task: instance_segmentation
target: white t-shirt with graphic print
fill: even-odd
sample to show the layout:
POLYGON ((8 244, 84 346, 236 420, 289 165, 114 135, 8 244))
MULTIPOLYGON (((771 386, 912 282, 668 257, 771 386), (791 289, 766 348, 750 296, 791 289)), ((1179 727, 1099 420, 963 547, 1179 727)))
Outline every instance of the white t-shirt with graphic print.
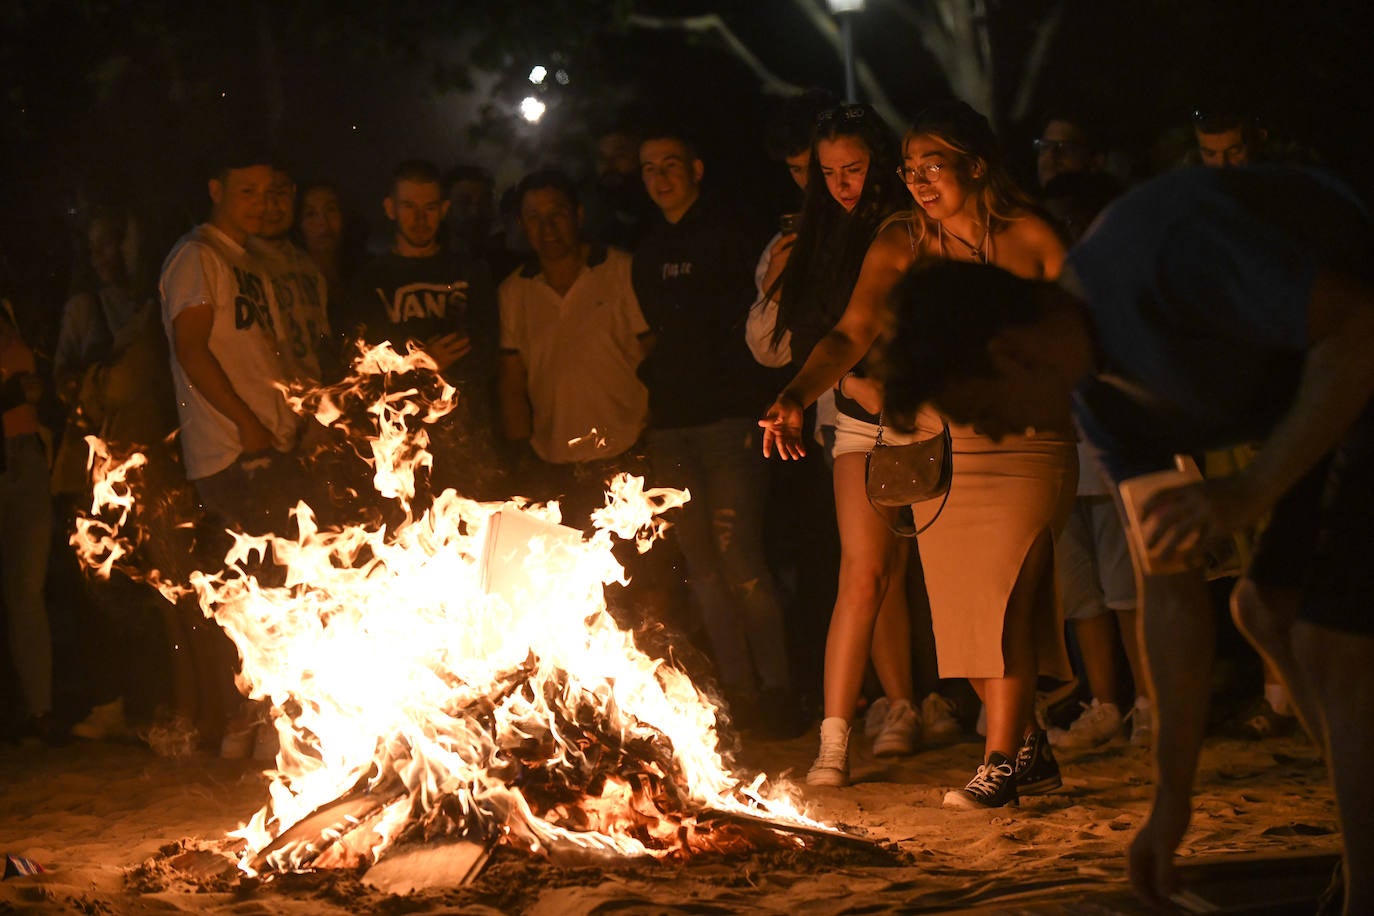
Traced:
POLYGON ((181 441, 188 479, 195 480, 215 474, 230 466, 243 451, 236 424, 209 404, 186 376, 175 353, 174 321, 187 308, 207 304, 214 308, 209 347, 236 392, 269 431, 278 450, 289 451, 294 442, 298 420, 275 385, 287 379, 286 369, 275 338, 270 283, 260 264, 224 233, 207 223, 197 227, 177 242, 165 260, 159 285, 164 327, 172 347, 171 365, 181 426, 181 441))

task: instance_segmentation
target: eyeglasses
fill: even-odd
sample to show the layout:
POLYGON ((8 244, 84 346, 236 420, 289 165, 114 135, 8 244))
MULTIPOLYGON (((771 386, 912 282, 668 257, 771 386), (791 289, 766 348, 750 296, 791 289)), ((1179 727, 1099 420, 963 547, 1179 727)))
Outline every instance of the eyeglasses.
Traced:
POLYGON ((908 185, 915 184, 918 178, 927 183, 934 183, 938 181, 947 164, 939 162, 931 162, 913 166, 899 166, 896 171, 901 180, 908 185))
POLYGON ((1083 153, 1088 149, 1085 145, 1074 141, 1058 140, 1035 139, 1032 143, 1033 147, 1037 154, 1049 153, 1057 157, 1065 155, 1078 155, 1083 153))
POLYGON ((861 104, 846 104, 824 111, 817 118, 818 127, 840 122, 844 122, 862 119, 867 115, 868 107, 861 104))

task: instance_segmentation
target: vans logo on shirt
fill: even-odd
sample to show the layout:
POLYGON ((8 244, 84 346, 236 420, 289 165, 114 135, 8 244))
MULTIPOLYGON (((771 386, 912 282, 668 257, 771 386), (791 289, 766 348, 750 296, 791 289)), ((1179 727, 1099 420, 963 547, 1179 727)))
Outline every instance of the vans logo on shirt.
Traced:
POLYGON ((431 317, 447 318, 450 303, 466 303, 468 283, 464 280, 451 283, 412 283, 397 288, 389 301, 382 290, 377 290, 378 295, 383 301, 389 320, 394 324, 399 324, 411 319, 419 319, 431 317))
POLYGON ((692 262, 688 261, 682 262, 667 262, 662 265, 662 278, 666 280, 681 277, 690 276, 692 271, 692 262))

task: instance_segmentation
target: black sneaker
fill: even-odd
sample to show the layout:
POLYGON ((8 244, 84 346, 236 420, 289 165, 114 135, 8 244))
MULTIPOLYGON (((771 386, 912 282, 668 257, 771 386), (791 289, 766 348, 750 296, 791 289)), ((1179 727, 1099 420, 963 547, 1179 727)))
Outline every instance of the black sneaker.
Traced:
POLYGON ((1016 756, 1015 767, 1015 778, 1019 795, 1043 794, 1062 787, 1061 773, 1045 730, 1036 728, 1026 737, 1016 756))
POLYGON ((975 776, 963 789, 949 791, 944 798, 944 807, 974 810, 1020 805, 1013 762, 999 752, 993 752, 984 765, 980 766, 975 776))

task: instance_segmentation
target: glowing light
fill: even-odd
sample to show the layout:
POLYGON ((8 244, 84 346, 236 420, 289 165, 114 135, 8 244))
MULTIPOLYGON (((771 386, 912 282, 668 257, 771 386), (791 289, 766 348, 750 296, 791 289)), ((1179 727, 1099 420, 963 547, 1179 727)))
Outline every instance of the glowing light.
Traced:
MULTIPOLYGON (((717 746, 715 707, 679 669, 643 653, 606 611, 603 588, 625 577, 612 552, 612 539, 635 540, 642 551, 665 530, 662 514, 690 497, 683 491, 645 488, 643 479, 622 475, 607 483, 607 504, 592 515, 593 535, 562 526, 559 504, 479 504, 446 490, 416 515, 416 475, 432 466, 424 427, 453 409, 460 395, 451 387, 393 383, 438 371, 421 350, 401 357, 384 344, 355 360, 353 379, 325 390, 287 393, 295 412, 351 433, 342 405, 366 404, 373 483, 403 516, 388 526, 323 529, 303 502, 295 508, 295 534, 236 534, 221 571, 189 576, 201 608, 235 642, 242 659, 239 687, 269 707, 281 750, 268 776, 268 801, 235 836, 247 841, 240 868, 252 874, 371 864, 401 835, 490 837, 536 853, 560 844, 620 854, 668 857, 713 843, 696 816, 702 809, 752 815, 826 831, 798 809, 790 785, 743 780, 728 769, 717 746), (277 567, 268 582, 251 572, 262 561, 277 567), (311 812, 344 811, 327 825, 311 812)), ((121 530, 136 500, 130 480, 145 464, 140 454, 120 464, 93 438, 91 463, 97 481, 92 518, 73 538, 88 566, 107 573, 127 553, 121 530)))
POLYGON ((531 70, 528 77, 529 82, 535 85, 539 85, 543 83, 547 76, 548 72, 544 66, 540 65, 536 65, 531 70))
POLYGON ((527 96, 520 102, 520 114, 528 123, 537 123, 542 117, 546 109, 546 105, 538 99, 532 96, 527 96))
POLYGON ((568 85, 570 81, 570 77, 567 71, 560 68, 555 74, 555 81, 561 85, 568 85))

